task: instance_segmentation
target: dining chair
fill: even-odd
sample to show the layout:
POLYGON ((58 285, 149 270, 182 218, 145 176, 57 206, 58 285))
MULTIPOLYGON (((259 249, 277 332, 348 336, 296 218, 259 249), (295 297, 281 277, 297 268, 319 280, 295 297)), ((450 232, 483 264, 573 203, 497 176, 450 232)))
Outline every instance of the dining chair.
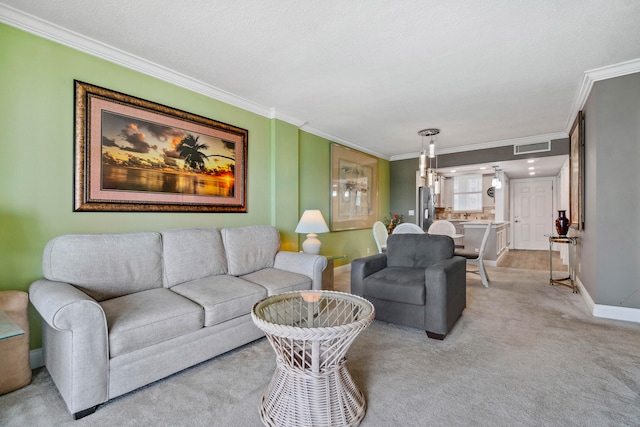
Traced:
POLYGON ((483 262, 484 254, 489 235, 491 230, 492 222, 489 222, 484 233, 478 253, 473 252, 465 251, 461 249, 455 249, 455 255, 465 257, 467 260, 467 265, 476 265, 479 269, 476 271, 469 271, 480 275, 482 283, 485 287, 489 287, 489 281, 490 281, 483 262))
POLYGON ((387 229, 385 225, 380 221, 376 221, 373 225, 373 231, 374 239, 378 248, 379 253, 382 253, 386 251, 386 243, 388 235, 387 229))
POLYGON ((416 234, 424 234, 424 230, 422 228, 415 224, 411 223, 402 223, 397 226, 393 230, 392 234, 407 234, 411 233, 416 234))
POLYGON ((428 234, 432 234, 447 235, 452 237, 457 234, 454 224, 449 221, 445 220, 437 220, 432 223, 427 232, 428 234))

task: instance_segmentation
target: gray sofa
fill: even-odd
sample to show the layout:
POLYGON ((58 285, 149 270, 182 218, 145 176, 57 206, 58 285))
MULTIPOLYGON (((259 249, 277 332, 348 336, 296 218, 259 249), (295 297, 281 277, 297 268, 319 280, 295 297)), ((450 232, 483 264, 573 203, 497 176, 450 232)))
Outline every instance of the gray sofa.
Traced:
POLYGON ((466 307, 466 258, 454 256, 455 243, 451 237, 442 235, 416 234, 392 234, 387 240, 386 252, 355 260, 351 264, 351 292, 372 301, 376 311, 376 319, 423 329, 431 339, 444 339, 466 307))
POLYGON ((176 229, 158 232, 100 235, 65 235, 54 238, 46 245, 43 256, 43 278, 29 287, 30 300, 43 319, 43 343, 46 366, 69 409, 76 419, 94 412, 99 404, 257 339, 264 335, 251 321, 250 312, 253 305, 264 297, 286 291, 304 289, 321 289, 322 273, 327 264, 326 257, 281 251, 279 231, 270 225, 223 229, 209 228, 176 229))

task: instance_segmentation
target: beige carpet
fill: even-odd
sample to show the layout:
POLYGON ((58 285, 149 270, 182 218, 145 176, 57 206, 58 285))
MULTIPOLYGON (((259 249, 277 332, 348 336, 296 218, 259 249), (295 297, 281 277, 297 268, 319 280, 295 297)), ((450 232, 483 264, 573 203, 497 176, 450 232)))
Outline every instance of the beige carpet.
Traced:
MULTIPOLYGON (((588 313, 580 295, 572 294, 568 288, 548 285, 548 272, 499 268, 489 268, 492 282, 488 289, 481 286, 477 275, 468 274, 468 307, 445 341, 429 340, 423 331, 376 321, 360 335, 349 352, 348 366, 367 398, 368 409, 361 426, 640 426, 640 325, 594 318, 588 313)), ((273 352, 266 340, 262 339, 253 343, 102 405, 95 414, 73 422, 45 369, 36 370, 33 385, 0 397, 0 425, 17 426, 260 426, 258 407, 261 394, 268 384, 275 365, 273 352)))

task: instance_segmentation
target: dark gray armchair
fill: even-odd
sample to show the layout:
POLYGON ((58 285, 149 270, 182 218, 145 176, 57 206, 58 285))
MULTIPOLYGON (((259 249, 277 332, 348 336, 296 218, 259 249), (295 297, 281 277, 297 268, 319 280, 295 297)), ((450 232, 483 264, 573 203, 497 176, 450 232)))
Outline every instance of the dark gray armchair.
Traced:
POLYGON ((416 234, 393 234, 387 239, 387 252, 353 260, 351 264, 351 292, 367 299, 373 303, 376 313, 376 319, 405 325, 425 330, 429 337, 442 340, 452 328, 466 306, 466 258, 454 256, 455 243, 451 237, 442 235, 416 234))

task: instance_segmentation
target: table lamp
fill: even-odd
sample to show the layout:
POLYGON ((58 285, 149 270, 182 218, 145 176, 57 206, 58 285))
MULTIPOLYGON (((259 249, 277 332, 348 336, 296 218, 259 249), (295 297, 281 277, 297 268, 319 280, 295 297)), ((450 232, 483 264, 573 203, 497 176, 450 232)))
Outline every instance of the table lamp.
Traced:
POLYGON ((295 230, 296 233, 306 233, 306 238, 302 245, 303 252, 309 254, 319 254, 321 246, 321 242, 317 237, 317 233, 322 233, 329 232, 329 229, 320 211, 321 210, 305 210, 295 230))

